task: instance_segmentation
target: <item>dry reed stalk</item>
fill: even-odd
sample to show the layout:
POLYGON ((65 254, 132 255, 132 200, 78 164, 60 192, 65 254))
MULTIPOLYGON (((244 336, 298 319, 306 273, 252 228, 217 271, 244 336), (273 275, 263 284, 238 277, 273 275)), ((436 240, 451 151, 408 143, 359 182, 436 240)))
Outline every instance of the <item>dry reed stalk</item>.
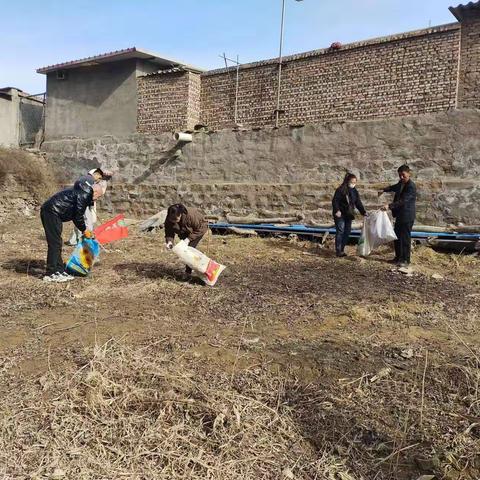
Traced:
POLYGON ((420 420, 420 426, 423 427, 423 413, 424 409, 425 393, 425 380, 428 362, 428 350, 426 350, 425 353, 425 361, 422 379, 421 398, 420 420))

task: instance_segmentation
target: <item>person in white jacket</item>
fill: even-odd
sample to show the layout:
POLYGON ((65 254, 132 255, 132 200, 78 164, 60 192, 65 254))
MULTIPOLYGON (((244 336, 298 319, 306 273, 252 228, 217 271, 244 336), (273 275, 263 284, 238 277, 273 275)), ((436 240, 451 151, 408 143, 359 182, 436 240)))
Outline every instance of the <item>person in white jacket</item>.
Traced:
MULTIPOLYGON (((111 179, 112 173, 101 169, 101 168, 90 169, 87 175, 82 176, 77 182, 85 181, 86 182, 95 184, 99 186, 102 192, 102 197, 105 193, 107 188, 107 181, 111 179)), ((85 222, 87 229, 93 231, 97 221, 96 202, 93 202, 86 210, 84 216, 85 222)), ((75 246, 81 240, 82 236, 81 232, 75 227, 69 240, 67 243, 71 246, 75 246)))

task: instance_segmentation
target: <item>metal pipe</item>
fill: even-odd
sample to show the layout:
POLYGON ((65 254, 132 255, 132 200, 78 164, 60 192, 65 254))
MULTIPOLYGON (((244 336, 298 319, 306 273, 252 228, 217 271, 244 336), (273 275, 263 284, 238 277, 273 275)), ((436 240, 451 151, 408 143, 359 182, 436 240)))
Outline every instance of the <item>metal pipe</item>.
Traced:
POLYGON ((228 67, 226 54, 224 52, 223 56, 220 56, 224 59, 226 72, 228 73, 228 67))
MULTIPOLYGON (((275 113, 275 127, 278 128, 279 126, 280 104, 281 96, 282 65, 283 59, 283 40, 284 34, 285 12, 285 6, 286 0, 282 0, 282 9, 281 22, 280 41, 279 51, 278 66, 278 78, 277 95, 277 99, 275 113)), ((304 0, 296 0, 298 3, 304 0)))
MULTIPOLYGON (((28 99, 32 98, 36 99, 41 102, 43 100, 41 100, 37 98, 41 96, 45 98, 46 92, 41 92, 43 93, 29 95, 25 96, 24 96, 21 98, 28 99)), ((44 99, 43 101, 45 101, 44 99)))
POLYGON ((282 0, 281 28, 280 33, 280 44, 279 48, 278 69, 278 77, 277 94, 277 98, 275 114, 276 114, 275 127, 279 126, 280 101, 281 95, 281 85, 282 65, 282 61, 283 39, 284 31, 285 9, 285 0, 282 0))
POLYGON ((236 85, 235 98, 234 115, 234 119, 235 125, 238 125, 238 102, 239 82, 239 70, 240 66, 239 61, 239 57, 237 53, 237 57, 236 64, 237 62, 236 75, 236 85))
POLYGON ((229 61, 236 64, 236 80, 235 91, 234 112, 234 124, 238 126, 238 103, 239 81, 239 70, 240 68, 239 57, 238 53, 236 60, 231 59, 227 57, 225 53, 219 56, 224 59, 225 63, 226 71, 229 75, 230 70, 228 66, 227 61, 229 61))

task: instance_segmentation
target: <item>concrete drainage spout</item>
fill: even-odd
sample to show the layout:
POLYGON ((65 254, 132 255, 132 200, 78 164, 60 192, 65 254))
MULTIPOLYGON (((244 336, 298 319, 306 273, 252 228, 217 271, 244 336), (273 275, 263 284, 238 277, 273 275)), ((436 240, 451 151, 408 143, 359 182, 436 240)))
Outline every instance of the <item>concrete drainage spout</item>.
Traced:
POLYGON ((192 135, 188 133, 180 132, 176 132, 174 135, 175 140, 178 142, 186 142, 184 143, 192 142, 192 135))

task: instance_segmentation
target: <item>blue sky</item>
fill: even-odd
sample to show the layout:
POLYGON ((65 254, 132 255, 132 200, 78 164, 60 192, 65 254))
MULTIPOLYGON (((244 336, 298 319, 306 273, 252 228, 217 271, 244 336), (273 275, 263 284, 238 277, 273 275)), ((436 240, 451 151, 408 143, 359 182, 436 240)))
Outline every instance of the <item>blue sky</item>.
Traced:
MULTIPOLYGON (((38 67, 134 46, 142 48, 204 68, 223 67, 223 60, 217 56, 224 52, 232 58, 238 54, 242 63, 275 57, 278 53, 278 47, 281 0, 25 0, 12 4, 11 0, 0 0, 2 15, 2 26, 0 30, 0 86, 16 86, 31 93, 42 93, 45 88, 45 77, 34 72, 38 67)), ((456 21, 447 8, 460 0, 305 0, 299 3, 293 0, 286 0, 287 8, 284 50, 286 54, 326 47, 336 40, 344 43, 421 28, 456 21)))

